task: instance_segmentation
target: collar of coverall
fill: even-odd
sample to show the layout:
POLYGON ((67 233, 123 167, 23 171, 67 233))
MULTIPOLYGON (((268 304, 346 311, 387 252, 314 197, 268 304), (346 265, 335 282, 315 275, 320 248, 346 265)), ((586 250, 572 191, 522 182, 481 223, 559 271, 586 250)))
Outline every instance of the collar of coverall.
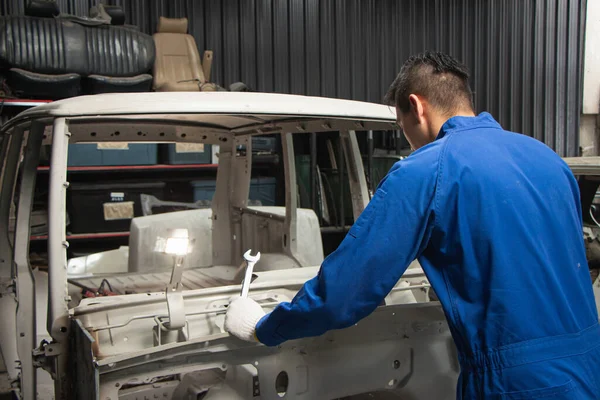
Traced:
POLYGON ((499 123, 487 112, 483 112, 478 115, 473 117, 461 116, 456 116, 449 119, 443 124, 436 138, 436 140, 440 139, 445 136, 448 132, 480 128, 493 128, 502 129, 499 123))

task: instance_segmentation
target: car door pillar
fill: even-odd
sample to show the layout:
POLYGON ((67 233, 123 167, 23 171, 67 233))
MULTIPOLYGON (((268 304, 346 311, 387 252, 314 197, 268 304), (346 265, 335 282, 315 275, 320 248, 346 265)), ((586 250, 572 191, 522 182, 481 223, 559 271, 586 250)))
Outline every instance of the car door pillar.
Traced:
POLYGON ((20 361, 20 384, 22 400, 34 400, 36 396, 36 368, 34 367, 32 355, 35 348, 37 339, 36 332, 36 299, 34 275, 29 263, 30 222, 40 150, 45 126, 39 122, 35 122, 30 126, 21 172, 21 177, 15 228, 15 238, 14 253, 16 277, 17 300, 18 304, 16 312, 17 320, 16 334, 18 345, 17 349, 20 361))
POLYGON ((354 220, 356 221, 368 203, 369 201, 369 196, 363 164, 357 140, 355 131, 351 130, 340 132, 345 162, 349 178, 350 190, 354 220))
POLYGON ((219 164, 217 172, 216 187, 211 205, 212 209, 212 256, 213 260, 212 265, 233 265, 233 245, 234 239, 232 231, 232 206, 230 194, 232 182, 232 159, 235 154, 235 150, 232 139, 219 145, 219 164))
POLYGON ((11 207, 24 134, 22 127, 18 127, 4 135, 0 154, 3 166, 0 176, 1 187, 0 206, 0 275, 2 295, 0 299, 0 337, 1 351, 10 381, 18 380, 19 374, 19 358, 17 349, 16 330, 16 313, 17 307, 15 287, 15 276, 13 250, 14 238, 12 241, 9 229, 9 224, 11 212, 11 207))
POLYGON ((285 206, 286 210, 284 224, 284 233, 282 239, 282 245, 284 253, 296 260, 301 265, 307 265, 298 258, 297 251, 297 193, 296 172, 294 151, 293 138, 293 133, 282 133, 281 137, 285 179, 285 206))
POLYGON ((69 300, 67 278, 67 253, 68 243, 66 239, 66 194, 69 183, 67 179, 67 167, 68 147, 70 134, 66 118, 56 118, 53 125, 52 146, 50 166, 48 214, 48 259, 49 263, 48 284, 48 307, 47 330, 51 337, 58 343, 48 350, 54 359, 55 385, 56 399, 64 399, 68 394, 68 381, 69 375, 67 370, 68 350, 68 338, 70 327, 68 309, 69 300))

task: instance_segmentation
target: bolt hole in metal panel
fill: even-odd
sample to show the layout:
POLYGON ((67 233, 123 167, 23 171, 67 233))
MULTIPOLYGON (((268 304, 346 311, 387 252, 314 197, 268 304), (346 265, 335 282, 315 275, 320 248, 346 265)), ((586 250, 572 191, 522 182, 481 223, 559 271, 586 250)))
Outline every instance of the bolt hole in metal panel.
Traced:
POLYGON ((279 397, 283 397, 286 395, 288 388, 289 382, 289 378, 287 372, 283 371, 281 371, 277 376, 275 383, 276 387, 276 390, 279 397))

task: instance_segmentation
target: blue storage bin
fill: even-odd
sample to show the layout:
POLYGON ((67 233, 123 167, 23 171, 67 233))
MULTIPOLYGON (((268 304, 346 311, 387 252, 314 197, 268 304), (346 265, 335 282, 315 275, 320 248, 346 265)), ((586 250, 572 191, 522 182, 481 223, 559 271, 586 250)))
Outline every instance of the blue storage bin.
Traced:
MULTIPOLYGON (((259 177, 251 179, 249 194, 249 200, 260 201, 263 206, 275 206, 276 188, 276 179, 273 177, 259 177)), ((207 200, 212 201, 216 187, 216 180, 199 180, 191 182, 194 192, 194 201, 203 200, 207 200)))
POLYGON ((191 186, 192 184, 194 194, 193 199, 195 201, 201 200, 205 200, 212 201, 216 188, 216 180, 199 180, 197 181, 191 181, 191 186))
POLYGON ((132 143, 128 144, 126 149, 98 148, 98 144, 94 143, 79 143, 75 144, 69 144, 68 155, 68 166, 109 166, 132 165, 153 165, 157 164, 157 144, 141 143, 132 143))
POLYGON ((210 164, 212 161, 212 150, 210 144, 202 144, 203 148, 203 151, 193 151, 195 146, 199 144, 193 143, 180 143, 176 144, 166 144, 161 145, 161 163, 172 165, 181 164, 210 164))
POLYGON ((276 150, 276 137, 261 137, 253 136, 252 139, 252 151, 261 153, 263 152, 270 153, 274 153, 276 150))
MULTIPOLYGON (((252 136, 252 153, 276 153, 276 138, 271 136, 267 137, 263 136, 252 136)), ((241 151, 245 151, 245 145, 238 145, 237 150, 241 151)))
POLYGON ((276 188, 276 178, 272 177, 260 177, 251 179, 249 194, 249 199, 261 201, 263 206, 275 206, 276 188))

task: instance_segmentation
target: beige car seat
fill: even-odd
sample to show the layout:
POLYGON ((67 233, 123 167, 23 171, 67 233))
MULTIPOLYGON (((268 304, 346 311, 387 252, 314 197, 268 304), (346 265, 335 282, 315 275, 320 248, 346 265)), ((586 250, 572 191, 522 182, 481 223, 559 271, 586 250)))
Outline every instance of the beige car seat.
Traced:
POLYGON ((176 19, 160 17, 157 30, 153 37, 156 49, 156 57, 154 67, 154 76, 153 87, 155 91, 216 91, 216 85, 209 83, 212 60, 212 51, 208 50, 204 52, 203 62, 201 64, 196 43, 193 37, 187 33, 188 27, 188 22, 187 18, 176 19))

